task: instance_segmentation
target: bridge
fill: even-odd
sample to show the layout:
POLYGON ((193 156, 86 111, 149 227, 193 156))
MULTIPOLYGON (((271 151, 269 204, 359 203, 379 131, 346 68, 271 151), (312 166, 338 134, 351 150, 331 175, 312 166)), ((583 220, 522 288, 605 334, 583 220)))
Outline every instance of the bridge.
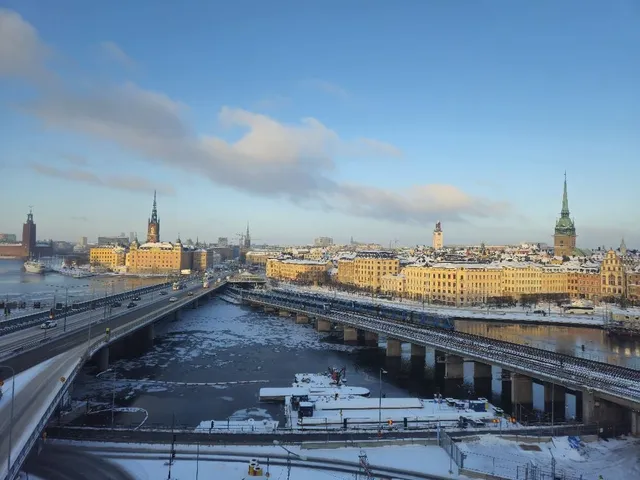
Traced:
POLYGON ((355 312, 326 303, 314 301, 310 296, 257 290, 245 291, 234 289, 234 293, 240 295, 244 302, 284 316, 295 315, 296 323, 306 323, 311 319, 315 319, 317 331, 330 331, 332 324, 342 325, 345 342, 357 341, 359 331, 364 333, 365 340, 377 343, 378 334, 386 336, 386 356, 397 357, 401 356, 401 343, 410 343, 412 356, 425 356, 425 347, 436 349, 436 357, 445 358, 445 378, 463 378, 463 364, 466 359, 474 361, 476 371, 491 377, 491 365, 499 366, 510 374, 512 400, 514 404, 532 405, 532 378, 545 381, 545 399, 549 399, 554 393, 563 394, 565 387, 582 393, 582 415, 584 423, 618 424, 626 423, 633 434, 640 435, 640 372, 636 370, 526 346, 455 331, 430 324, 389 318, 371 313, 355 312))
MULTIPOLYGON (((154 336, 154 323, 168 318, 179 319, 183 309, 197 307, 227 286, 227 279, 213 279, 209 288, 203 288, 202 282, 190 282, 185 289, 161 295, 156 288, 148 290, 140 299, 134 308, 107 309, 107 314, 90 308, 68 316, 66 332, 59 327, 49 330, 42 330, 35 326, 27 327, 0 337, 0 378, 8 379, 7 372, 18 374, 39 364, 43 367, 14 390, 10 381, 5 382, 3 389, 5 394, 0 402, 0 479, 13 480, 18 474, 25 459, 38 440, 42 431, 84 364, 93 357, 101 369, 108 368, 110 350, 122 348, 125 342, 144 347, 152 344, 154 336)), ((260 282, 248 278, 247 284, 252 285, 260 282)), ((233 276, 236 285, 244 283, 233 276)))

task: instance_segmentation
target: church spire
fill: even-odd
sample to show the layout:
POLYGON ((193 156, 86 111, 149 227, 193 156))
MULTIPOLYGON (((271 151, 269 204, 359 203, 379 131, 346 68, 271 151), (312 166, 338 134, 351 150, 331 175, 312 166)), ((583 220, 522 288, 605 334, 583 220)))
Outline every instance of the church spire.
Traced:
POLYGON ((568 201, 567 184, 567 179, 566 172, 565 170, 564 179, 564 184, 563 197, 562 204, 561 217, 564 217, 569 218, 570 214, 568 201))
POLYGON ((157 223, 158 219, 157 218, 157 207, 156 196, 156 192, 154 189, 154 196, 153 205, 152 209, 151 222, 157 223))

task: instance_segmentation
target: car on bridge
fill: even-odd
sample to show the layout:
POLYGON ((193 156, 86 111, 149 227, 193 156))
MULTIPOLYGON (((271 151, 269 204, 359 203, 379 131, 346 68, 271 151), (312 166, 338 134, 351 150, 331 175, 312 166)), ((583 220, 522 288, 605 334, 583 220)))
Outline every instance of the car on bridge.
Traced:
POLYGON ((112 303, 112 307, 114 308, 121 307, 122 305, 122 303, 118 301, 116 301, 112 303))
POLYGON ((165 296, 169 293, 166 291, 160 291, 160 295, 163 296, 165 296))
POLYGON ((139 296, 135 296, 135 297, 131 299, 134 301, 140 301, 141 299, 141 297, 139 296))
POLYGON ((193 296, 194 294, 191 290, 189 293, 188 291, 188 296, 193 296))
POLYGON ((41 329, 48 329, 52 328, 57 327, 57 322, 54 320, 48 320, 43 323, 40 326, 41 329))
POLYGON ((174 302, 175 302, 179 299, 176 297, 171 297, 169 300, 169 302, 173 303, 174 302))
POLYGON ((134 308, 138 305, 136 303, 132 302, 130 302, 127 306, 127 308, 134 308))

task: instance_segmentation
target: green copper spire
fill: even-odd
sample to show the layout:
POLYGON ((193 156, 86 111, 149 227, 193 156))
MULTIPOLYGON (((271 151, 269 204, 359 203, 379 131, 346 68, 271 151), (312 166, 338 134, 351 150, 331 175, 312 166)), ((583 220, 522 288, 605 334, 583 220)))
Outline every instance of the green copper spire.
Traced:
POLYGON ((564 186, 563 197, 561 215, 563 217, 569 217, 570 214, 569 209, 568 203, 567 184, 566 172, 565 170, 564 179, 564 186))
POLYGON ((570 217, 570 214, 568 200, 567 186, 566 171, 565 173, 562 206, 560 217, 557 221, 555 231, 556 235, 576 235, 576 232, 574 224, 570 217))

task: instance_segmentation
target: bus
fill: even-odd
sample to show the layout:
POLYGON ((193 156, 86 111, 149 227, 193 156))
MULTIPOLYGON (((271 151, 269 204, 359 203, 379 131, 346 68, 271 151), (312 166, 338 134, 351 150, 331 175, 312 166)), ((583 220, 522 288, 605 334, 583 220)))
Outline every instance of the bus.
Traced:
POLYGON ((595 310, 593 306, 581 305, 563 305, 564 313, 568 314, 572 314, 589 315, 593 314, 595 310))

